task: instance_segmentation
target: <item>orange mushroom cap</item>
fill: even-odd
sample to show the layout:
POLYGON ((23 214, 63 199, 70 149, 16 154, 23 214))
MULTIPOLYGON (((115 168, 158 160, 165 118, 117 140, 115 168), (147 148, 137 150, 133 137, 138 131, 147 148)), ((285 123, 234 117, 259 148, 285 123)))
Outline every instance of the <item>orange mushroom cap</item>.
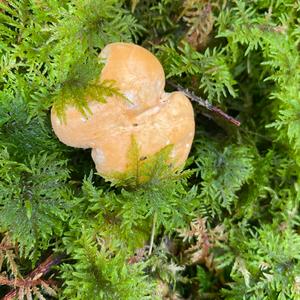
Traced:
POLYGON ((106 63, 101 73, 100 80, 114 80, 117 86, 120 90, 131 102, 131 108, 135 108, 137 110, 142 110, 156 105, 164 92, 165 80, 165 76, 163 68, 157 58, 150 52, 142 47, 134 44, 124 43, 115 43, 107 45, 101 52, 100 56, 106 63))
POLYGON ((110 175, 116 172, 125 172, 128 167, 128 153, 133 135, 139 147, 141 157, 151 156, 169 144, 174 146, 171 154, 176 166, 183 165, 189 153, 193 139, 195 129, 193 108, 189 101, 182 92, 164 93, 165 78, 163 69, 156 57, 147 50, 137 45, 126 43, 114 43, 108 45, 102 50, 100 57, 104 59, 106 63, 101 73, 99 80, 114 80, 121 93, 128 97, 130 102, 123 101, 114 96, 107 98, 107 103, 101 103, 94 101, 89 101, 88 105, 92 114, 86 117, 74 106, 69 105, 65 111, 65 122, 61 122, 54 108, 51 112, 52 127, 59 140, 67 145, 80 148, 92 148, 92 156, 98 172, 103 175, 110 175))

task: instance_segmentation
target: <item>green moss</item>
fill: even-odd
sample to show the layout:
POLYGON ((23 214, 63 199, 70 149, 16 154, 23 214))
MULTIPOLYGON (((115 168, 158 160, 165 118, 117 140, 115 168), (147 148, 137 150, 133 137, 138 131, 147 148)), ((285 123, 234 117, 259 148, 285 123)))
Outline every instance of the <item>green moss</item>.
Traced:
MULTIPOLYGON (((58 299, 215 299, 296 299, 300 297, 299 260, 300 136, 299 1, 264 0, 248 1, 197 1, 145 0, 135 1, 99 0, 13 0, 0 2, 0 229, 2 241, 0 245, 0 276, 8 279, 23 278, 51 252, 67 254, 51 277, 60 281, 58 299), (53 104, 63 119, 64 107, 71 103, 87 115, 87 95, 103 103, 111 95, 122 96, 112 82, 96 83, 103 66, 97 57, 106 44, 119 41, 135 42, 151 50, 162 62, 168 79, 190 90, 239 120, 242 125, 238 128, 195 105, 196 134, 189 160, 184 171, 175 171, 170 165, 169 155, 172 146, 167 147, 144 161, 134 140, 129 154, 131 163, 127 174, 110 174, 114 179, 111 185, 97 174, 89 159, 77 159, 84 151, 66 147, 59 142, 52 132, 49 115, 53 104), (187 41, 193 33, 198 51, 187 41), (8 236, 13 245, 7 243, 8 236)), ((52 289, 39 286, 37 290, 22 291, 42 299, 39 293, 55 296, 52 289)), ((13 287, 0 286, 1 297, 13 287)))

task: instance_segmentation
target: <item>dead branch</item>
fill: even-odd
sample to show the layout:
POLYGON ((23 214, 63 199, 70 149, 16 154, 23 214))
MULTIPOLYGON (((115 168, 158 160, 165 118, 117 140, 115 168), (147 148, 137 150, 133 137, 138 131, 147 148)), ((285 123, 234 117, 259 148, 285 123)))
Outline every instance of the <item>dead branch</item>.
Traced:
POLYGON ((220 109, 214 106, 206 100, 205 100, 200 97, 195 95, 194 92, 190 91, 189 90, 184 88, 178 84, 176 84, 171 81, 167 81, 167 83, 171 86, 184 93, 190 100, 195 102, 199 104, 201 106, 214 113, 218 115, 227 121, 235 125, 235 126, 239 126, 241 125, 240 121, 239 121, 232 117, 227 114, 220 109))
POLYGON ((18 290, 20 288, 28 287, 32 287, 49 283, 51 284, 51 281, 49 281, 41 280, 41 277, 45 275, 50 271, 52 267, 59 264, 65 255, 61 255, 57 256, 51 255, 43 262, 39 265, 28 275, 23 279, 16 279, 10 280, 3 278, 5 277, 0 277, 0 284, 10 285, 15 287, 15 289, 6 294, 2 299, 3 300, 11 300, 17 296, 18 290))

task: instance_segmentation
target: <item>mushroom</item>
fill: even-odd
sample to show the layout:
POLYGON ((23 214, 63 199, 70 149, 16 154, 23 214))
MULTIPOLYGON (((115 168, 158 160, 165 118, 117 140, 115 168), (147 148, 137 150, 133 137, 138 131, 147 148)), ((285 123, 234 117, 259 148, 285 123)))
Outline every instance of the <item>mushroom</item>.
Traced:
POLYGON ((128 154, 133 136, 138 144, 140 157, 146 158, 156 153, 166 146, 172 144, 173 148, 171 154, 175 168, 183 165, 189 153, 194 135, 194 115, 192 105, 182 92, 164 93, 165 77, 163 69, 157 58, 149 51, 137 45, 129 43, 113 43, 106 46, 99 55, 106 62, 99 79, 100 83, 105 80, 114 80, 116 85, 129 101, 125 101, 118 96, 107 97, 106 103, 101 103, 89 98, 88 105, 92 114, 85 116, 74 106, 68 105, 65 110, 65 121, 61 121, 54 107, 51 111, 51 120, 53 129, 59 140, 69 146, 81 148, 92 148, 92 157, 95 163, 98 173, 104 176, 109 176, 117 172, 126 172, 129 163, 128 154))

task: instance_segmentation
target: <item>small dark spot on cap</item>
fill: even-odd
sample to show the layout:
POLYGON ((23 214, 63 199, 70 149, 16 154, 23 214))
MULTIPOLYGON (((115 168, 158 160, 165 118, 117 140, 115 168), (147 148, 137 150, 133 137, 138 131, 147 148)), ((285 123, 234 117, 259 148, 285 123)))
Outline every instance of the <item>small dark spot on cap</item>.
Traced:
POLYGON ((134 123, 133 126, 136 127, 138 126, 138 123, 134 123))

